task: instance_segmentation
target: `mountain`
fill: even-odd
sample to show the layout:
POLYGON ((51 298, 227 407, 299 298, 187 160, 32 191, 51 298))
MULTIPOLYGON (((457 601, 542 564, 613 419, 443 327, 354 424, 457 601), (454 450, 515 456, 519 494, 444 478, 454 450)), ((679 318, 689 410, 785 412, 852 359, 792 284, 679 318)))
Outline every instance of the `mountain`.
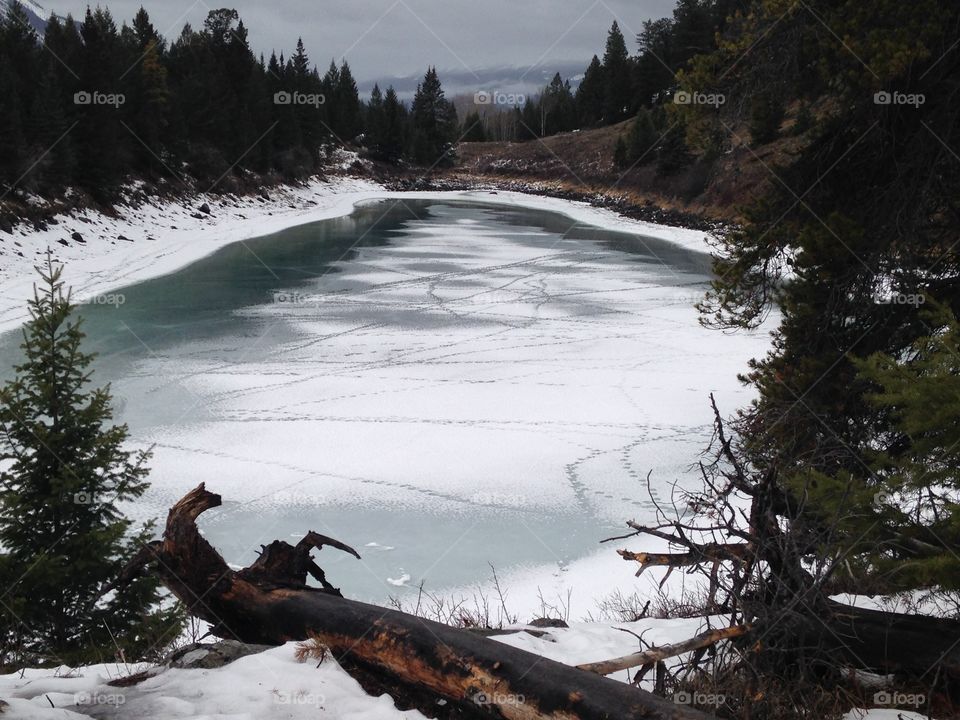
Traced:
MULTIPOLYGON (((550 81, 556 72, 570 81, 574 89, 578 85, 589 60, 569 61, 532 68, 528 66, 504 66, 478 69, 473 72, 464 68, 438 71, 446 95, 449 99, 459 95, 473 95, 478 92, 497 93, 531 96, 538 94, 550 81)), ((423 80, 423 73, 414 75, 400 76, 384 76, 367 79, 358 83, 358 88, 362 97, 368 96, 375 82, 383 90, 392 85, 401 99, 407 101, 412 100, 418 84, 423 80)))
MULTIPOLYGON (((51 13, 41 5, 33 0, 21 0, 21 3, 29 19, 31 26, 42 36, 45 31, 46 25, 51 13)), ((0 8, 5 12, 13 4, 13 0, 0 0, 0 8)), ((59 14, 58 18, 63 19, 59 14)))

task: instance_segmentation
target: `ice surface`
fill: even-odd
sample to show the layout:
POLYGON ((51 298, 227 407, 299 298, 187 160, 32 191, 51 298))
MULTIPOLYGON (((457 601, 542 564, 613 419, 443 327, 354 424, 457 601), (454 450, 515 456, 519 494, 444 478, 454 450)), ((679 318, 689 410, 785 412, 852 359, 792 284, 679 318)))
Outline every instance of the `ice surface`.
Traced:
MULTIPOLYGON (((607 567, 593 548, 627 519, 649 517, 653 507, 644 482, 649 471, 657 499, 668 499, 672 481, 694 482, 691 468, 710 436, 709 392, 730 412, 749 400, 735 376, 768 345, 764 332, 728 335, 700 328, 693 304, 704 290, 706 261, 703 234, 627 221, 580 205, 523 196, 474 194, 385 196, 426 207, 390 229, 381 242, 358 246, 321 275, 280 282, 270 278, 260 300, 228 303, 196 321, 210 332, 180 332, 173 341, 149 335, 158 322, 135 325, 136 315, 101 313, 100 326, 122 316, 129 344, 103 360, 101 379, 110 379, 139 445, 154 446, 150 494, 131 512, 161 517, 171 502, 201 481, 224 496, 224 506, 205 515, 200 526, 232 564, 248 563, 261 543, 317 530, 361 548, 362 562, 324 550, 320 560, 336 584, 355 597, 380 601, 397 592, 415 592, 422 580, 435 591, 463 587, 488 576, 488 562, 513 579, 517 605, 532 608, 539 589, 552 580, 558 585, 591 558, 607 567), (463 199, 495 201, 497 206, 458 206, 463 199), (275 302, 277 292, 296 296, 296 302, 275 302), (124 370, 111 378, 109 362, 124 370)), ((243 234, 242 224, 228 217, 188 249, 185 234, 171 238, 168 256, 143 255, 119 274, 109 253, 77 263, 86 292, 106 291, 122 281, 169 269, 243 234)), ((379 212, 373 190, 320 198, 318 208, 249 224, 263 229, 345 211, 362 198, 369 213, 379 212)), ((268 267, 281 236, 248 243, 225 258, 233 263, 253 252, 268 267)), ((199 273, 188 268, 163 282, 202 282, 219 267, 214 255, 199 273)), ((172 313, 162 321, 178 328, 189 323, 172 313)), ((620 565, 617 579, 630 583, 630 570, 620 565)), ((257 294, 241 281, 231 289, 257 294)), ((136 313, 131 298, 122 311, 136 313)))

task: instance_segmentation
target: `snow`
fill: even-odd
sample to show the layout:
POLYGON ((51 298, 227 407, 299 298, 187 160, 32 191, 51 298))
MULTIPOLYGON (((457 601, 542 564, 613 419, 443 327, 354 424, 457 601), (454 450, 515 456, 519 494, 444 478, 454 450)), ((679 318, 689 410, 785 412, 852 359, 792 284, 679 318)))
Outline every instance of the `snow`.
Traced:
POLYGON ((44 720, 86 718, 128 718, 132 720, 161 720, 230 718, 234 720, 296 720, 302 718, 329 718, 333 720, 421 720, 424 716, 417 711, 398 711, 389 696, 371 697, 330 657, 317 666, 317 661, 297 662, 294 657, 296 643, 291 643, 262 653, 244 657, 222 668, 212 669, 167 669, 132 687, 119 688, 106 685, 107 680, 126 674, 122 667, 102 665, 82 668, 75 678, 56 677, 52 671, 28 670, 21 679, 19 674, 0 676, 0 695, 10 706, 4 716, 16 720, 44 720))
POLYGON ((927 720, 928 715, 924 713, 920 713, 906 710, 891 708, 874 708, 870 709, 854 709, 844 715, 843 720, 927 720))

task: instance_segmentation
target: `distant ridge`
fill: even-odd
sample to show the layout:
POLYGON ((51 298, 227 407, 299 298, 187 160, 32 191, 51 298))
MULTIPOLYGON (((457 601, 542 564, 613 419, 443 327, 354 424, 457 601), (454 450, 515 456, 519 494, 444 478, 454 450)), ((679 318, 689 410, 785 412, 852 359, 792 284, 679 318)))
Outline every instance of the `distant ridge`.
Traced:
MULTIPOLYGON (((29 19, 31 26, 42 36, 45 32, 47 21, 52 13, 34 0, 20 0, 20 3, 23 7, 29 19)), ((0 9, 5 13, 13 5, 13 0, 0 0, 0 9)), ((66 19, 63 16, 57 15, 60 20, 66 19)))

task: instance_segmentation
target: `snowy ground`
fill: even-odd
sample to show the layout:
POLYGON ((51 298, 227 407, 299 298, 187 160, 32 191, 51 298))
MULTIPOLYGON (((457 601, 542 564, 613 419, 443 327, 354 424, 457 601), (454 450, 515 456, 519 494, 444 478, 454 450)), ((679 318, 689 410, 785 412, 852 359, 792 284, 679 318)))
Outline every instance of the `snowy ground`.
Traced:
MULTIPOLYGON (((389 696, 371 697, 330 657, 317 667, 315 662, 298 663, 294 658, 295 642, 255 655, 244 657, 223 668, 204 670, 167 669, 135 686, 122 688, 108 686, 106 682, 147 666, 98 665, 78 669, 34 670, 0 677, 0 698, 9 704, 5 716, 17 720, 63 720, 90 717, 129 720, 294 720, 313 718, 336 720, 423 720, 421 712, 397 710, 389 696)), ((699 620, 650 620, 631 623, 605 624, 572 623, 568 629, 551 629, 547 635, 537 638, 523 632, 495 639, 570 665, 591 662, 626 655, 639 649, 634 633, 657 645, 685 640, 703 629, 699 620)), ((920 720, 927 716, 907 709, 883 708, 851 711, 844 720, 920 720)), ((612 677, 626 681, 625 670, 612 677)))

